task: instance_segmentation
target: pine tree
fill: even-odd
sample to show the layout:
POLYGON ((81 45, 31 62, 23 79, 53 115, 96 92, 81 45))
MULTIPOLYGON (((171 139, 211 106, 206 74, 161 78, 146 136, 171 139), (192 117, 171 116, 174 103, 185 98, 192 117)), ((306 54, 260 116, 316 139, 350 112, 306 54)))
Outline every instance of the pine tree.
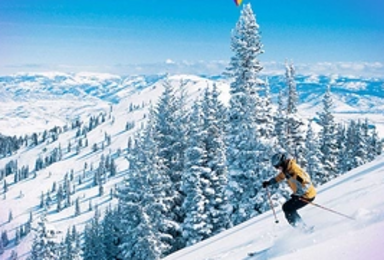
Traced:
POLYGON ((119 188, 118 196, 119 200, 119 207, 121 211, 121 226, 125 228, 122 231, 122 239, 120 247, 122 257, 126 259, 158 259, 168 251, 174 241, 174 236, 168 232, 175 228, 175 224, 163 215, 172 209, 168 207, 169 203, 165 200, 172 199, 168 197, 168 193, 173 194, 170 185, 169 176, 164 172, 160 170, 163 166, 157 155, 158 154, 157 147, 154 142, 154 130, 153 119, 151 116, 143 135, 136 137, 139 139, 128 157, 129 163, 129 173, 123 186, 119 188))
POLYGON ((307 130, 306 140, 306 144, 307 152, 306 156, 307 166, 306 170, 307 172, 310 176, 312 181, 315 185, 323 183, 322 182, 322 175, 324 170, 321 162, 320 159, 322 155, 319 146, 319 140, 312 127, 311 122, 309 122, 308 131, 307 130))
POLYGON ((268 78, 266 78, 265 83, 261 85, 264 86, 264 93, 261 93, 263 96, 260 97, 260 102, 257 106, 256 123, 258 126, 258 131, 260 132, 260 136, 263 138, 268 138, 266 139, 272 138, 273 135, 275 131, 274 115, 272 107, 272 103, 271 99, 269 81, 268 83, 268 78))
POLYGON ((380 140, 376 127, 373 127, 371 137, 369 141, 370 148, 368 156, 369 160, 371 160, 371 161, 378 156, 382 154, 383 148, 383 140, 380 140))
POLYGON ((298 95, 296 87, 295 76, 295 70, 292 63, 291 65, 286 65, 286 82, 288 89, 287 109, 286 128, 286 146, 284 147, 290 154, 294 156, 297 161, 301 166, 301 167, 306 168, 307 161, 306 163, 304 152, 305 150, 305 131, 304 127, 305 125, 303 121, 300 117, 298 113, 297 105, 298 101, 298 95))
POLYGON ((59 259, 58 252, 58 246, 54 239, 49 236, 47 232, 47 221, 44 212, 43 215, 40 219, 38 223, 37 233, 33 241, 32 246, 31 254, 28 260, 52 260, 59 259))
POLYGON ((363 135, 364 139, 366 148, 365 153, 365 162, 369 162, 373 160, 375 157, 375 153, 373 152, 373 148, 371 144, 371 142, 374 132, 373 134, 374 129, 370 129, 372 128, 367 118, 364 121, 363 125, 362 123, 363 132, 364 130, 363 135))
POLYGON ((4 246, 2 238, 0 236, 0 257, 4 252, 4 246))
POLYGON ((68 229, 62 246, 60 260, 78 260, 82 259, 80 254, 79 245, 76 244, 76 237, 71 233, 70 229, 68 229))
POLYGON ((280 149, 286 146, 287 140, 286 118, 286 110, 284 104, 284 92, 281 86, 279 88, 278 98, 277 103, 278 103, 277 112, 275 116, 275 135, 277 138, 278 149, 280 149))
POLYGON ((65 196, 65 207, 67 207, 71 206, 71 187, 69 177, 67 172, 64 177, 64 185, 63 189, 65 196))
POLYGON ((10 223, 13 219, 13 215, 12 210, 9 210, 8 219, 8 223, 10 223))
POLYGON ((78 254, 81 258, 81 241, 80 236, 76 229, 76 225, 72 226, 71 235, 73 243, 73 253, 76 257, 78 254))
POLYGON ((230 92, 231 96, 229 102, 227 140, 228 147, 227 151, 228 175, 228 186, 227 193, 231 202, 232 209, 231 220, 234 224, 238 224, 248 219, 255 213, 254 208, 254 198, 258 191, 256 183, 261 183, 259 174, 262 168, 258 156, 264 147, 259 140, 260 134, 256 123, 257 107, 261 100, 258 94, 262 89, 258 75, 262 69, 258 57, 262 52, 262 45, 260 41, 259 28, 252 10, 250 3, 244 6, 244 7, 235 28, 232 33, 231 45, 234 55, 231 59, 228 75, 234 79, 230 86, 230 92))
POLYGON ((366 163, 367 161, 367 144, 368 140, 365 138, 367 138, 367 134, 365 134, 364 124, 359 120, 358 119, 358 123, 356 125, 355 136, 354 140, 355 140, 352 152, 352 156, 353 166, 355 168, 366 163))
POLYGON ((32 220, 33 222, 32 210, 29 214, 29 218, 27 222, 25 224, 25 235, 28 235, 30 232, 32 228, 32 220))
POLYGON ((3 184, 3 188, 4 194, 6 194, 8 190, 8 185, 6 180, 4 178, 3 184))
POLYGON ((1 239, 4 246, 4 247, 8 246, 9 242, 7 231, 5 230, 6 231, 2 231, 1 234, 1 239))
POLYGON ((212 226, 209 225, 209 218, 207 210, 208 201, 203 191, 204 185, 208 185, 207 189, 210 188, 204 176, 211 173, 210 168, 204 167, 204 163, 207 159, 207 154, 205 149, 202 135, 204 130, 202 116, 200 107, 198 103, 195 103, 191 117, 190 122, 191 125, 189 135, 189 146, 186 151, 185 160, 185 171, 182 176, 182 190, 186 195, 183 205, 184 210, 186 214, 183 224, 183 237, 185 238, 187 246, 192 245, 205 239, 211 235, 212 226))
POLYGON ((173 237, 173 241, 168 243, 173 246, 166 254, 171 253, 184 247, 180 226, 184 217, 181 208, 185 196, 181 193, 181 177, 184 167, 184 155, 186 147, 186 123, 187 113, 185 110, 185 93, 183 89, 185 84, 181 81, 178 94, 169 82, 165 82, 163 91, 153 112, 154 132, 153 136, 157 150, 157 159, 160 163, 159 175, 169 180, 170 187, 166 190, 166 198, 163 202, 166 208, 171 210, 164 212, 164 219, 173 225, 168 224, 164 232, 173 237))
POLYGON ((59 185, 59 187, 56 194, 56 198, 57 206, 56 208, 59 213, 61 211, 63 207, 62 203, 64 196, 64 194, 62 186, 63 185, 59 185))
POLYGON ((205 180, 203 187, 204 189, 204 194, 208 201, 207 209, 209 214, 207 219, 210 223, 212 236, 232 226, 227 210, 229 205, 225 192, 225 189, 228 184, 228 172, 226 162, 226 148, 224 130, 225 109, 219 100, 216 86, 215 84, 211 93, 208 88, 205 93, 202 105, 203 115, 202 113, 203 126, 201 138, 204 144, 203 146, 206 156, 204 166, 210 170, 201 175, 205 180))
POLYGON ((342 174, 350 170, 349 165, 349 156, 348 152, 346 148, 347 142, 346 127, 342 124, 338 124, 337 127, 337 143, 336 141, 338 153, 337 158, 337 170, 338 174, 342 174))
POLYGON ((20 244, 21 234, 20 230, 18 227, 15 231, 15 245, 19 245, 20 244))
POLYGON ((81 213, 80 205, 80 201, 78 197, 75 201, 75 211, 74 215, 77 216, 79 216, 81 213))
POLYGON ((102 222, 103 234, 103 243, 105 247, 105 253, 107 259, 119 259, 120 252, 119 245, 120 247, 120 242, 122 238, 122 229, 119 224, 121 222, 119 212, 108 207, 106 211, 105 216, 102 222))
POLYGON ((117 172, 117 166, 114 159, 112 157, 110 165, 110 176, 115 176, 117 172))
POLYGON ((337 173, 337 158, 338 150, 337 152, 336 133, 336 126, 333 115, 331 112, 333 105, 333 99, 332 101, 330 86, 327 86, 327 90, 323 98, 323 111, 319 113, 319 123, 321 127, 320 136, 320 149, 322 153, 322 157, 321 161, 323 165, 324 169, 323 175, 321 178, 321 183, 324 183, 336 177, 337 173))
POLYGON ((96 208, 94 217, 91 219, 91 223, 86 225, 84 232, 84 237, 83 260, 92 260, 96 259, 103 260, 107 260, 105 253, 105 248, 103 242, 103 232, 102 227, 100 221, 100 213, 96 208))
POLYGON ((356 132, 357 130, 356 121, 352 120, 351 120, 348 126, 346 136, 345 153, 346 151, 345 166, 345 170, 348 171, 354 168, 354 152, 353 154, 355 144, 356 142, 356 136, 357 136, 356 132))
POLYGON ((297 107, 298 100, 299 100, 296 88, 295 75, 295 70, 292 63, 288 65, 286 62, 286 75, 285 73, 286 79, 286 84, 288 88, 287 110, 287 114, 295 114, 298 112, 297 107))

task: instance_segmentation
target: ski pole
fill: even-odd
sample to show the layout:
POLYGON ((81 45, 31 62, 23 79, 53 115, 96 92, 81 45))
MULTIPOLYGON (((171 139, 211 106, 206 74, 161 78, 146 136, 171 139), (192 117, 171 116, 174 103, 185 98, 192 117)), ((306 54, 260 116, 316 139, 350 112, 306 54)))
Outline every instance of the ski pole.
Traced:
POLYGON ((278 222, 279 224, 279 219, 278 221, 277 216, 272 202, 270 193, 268 187, 265 187, 266 189, 269 202, 269 203, 274 215, 276 225, 278 222))
POLYGON ((336 211, 325 207, 320 205, 307 200, 301 197, 299 197, 300 200, 312 205, 328 211, 334 213, 352 220, 356 220, 356 219, 352 217, 336 211))

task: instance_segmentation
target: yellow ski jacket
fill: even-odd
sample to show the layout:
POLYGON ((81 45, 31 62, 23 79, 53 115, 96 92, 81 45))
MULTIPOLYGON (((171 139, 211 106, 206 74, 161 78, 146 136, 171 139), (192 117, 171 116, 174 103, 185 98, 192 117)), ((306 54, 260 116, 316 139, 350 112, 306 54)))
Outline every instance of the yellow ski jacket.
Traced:
POLYGON ((316 190, 312 183, 309 175, 296 163, 295 159, 290 159, 287 166, 286 170, 279 173, 276 177, 272 179, 272 183, 276 182, 280 182, 286 178, 289 186, 292 190, 294 195, 301 196, 308 199, 313 199, 316 195, 316 190))

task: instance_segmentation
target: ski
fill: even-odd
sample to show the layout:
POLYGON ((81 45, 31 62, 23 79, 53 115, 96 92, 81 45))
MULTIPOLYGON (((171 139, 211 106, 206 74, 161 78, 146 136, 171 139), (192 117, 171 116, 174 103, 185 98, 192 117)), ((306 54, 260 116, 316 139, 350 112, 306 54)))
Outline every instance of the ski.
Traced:
POLYGON ((296 227, 296 229, 305 234, 310 234, 314 232, 315 230, 315 226, 309 226, 305 224, 304 225, 296 227))
POLYGON ((272 247, 272 246, 268 247, 267 247, 263 249, 251 252, 248 253, 249 258, 250 257, 254 257, 255 256, 264 254, 268 252, 272 247))
POLYGON ((315 226, 308 226, 302 231, 306 234, 310 234, 314 232, 315 230, 315 226))

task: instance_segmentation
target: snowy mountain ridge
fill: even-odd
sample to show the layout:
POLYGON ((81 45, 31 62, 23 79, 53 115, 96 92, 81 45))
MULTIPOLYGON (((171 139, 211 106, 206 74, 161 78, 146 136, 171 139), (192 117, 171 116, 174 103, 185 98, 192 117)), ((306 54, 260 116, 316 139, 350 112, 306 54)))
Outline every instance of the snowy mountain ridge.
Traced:
MULTIPOLYGON (((184 81, 199 88, 203 88, 214 83, 219 84, 219 89, 223 94, 223 102, 228 101, 229 82, 224 76, 212 76, 208 77, 191 75, 153 75, 121 76, 109 74, 93 73, 73 73, 47 72, 45 73, 23 73, 0 77, 0 101, 4 104, 0 109, 0 132, 9 135, 15 134, 14 130, 18 129, 16 133, 25 134, 31 131, 42 131, 46 128, 62 125, 74 118, 86 115, 97 114, 108 109, 112 105, 128 102, 135 93, 147 88, 154 88, 162 84, 166 79, 177 83, 184 81)), ((314 116, 321 105, 321 98, 325 91, 326 86, 330 84, 335 104, 335 113, 339 114, 341 118, 356 118, 356 114, 363 114, 374 122, 379 124, 383 123, 379 115, 384 113, 384 79, 334 75, 328 76, 312 74, 306 76, 300 75, 296 77, 298 93, 300 97, 299 107, 303 115, 310 118, 314 116)), ((279 87, 285 87, 285 75, 275 75, 262 78, 268 79, 271 89, 272 97, 276 98, 279 87)), ((156 99, 155 95, 152 99, 156 99)))
MULTIPOLYGON (((83 98, 88 97, 94 97, 104 101, 118 103, 121 98, 120 92, 124 92, 128 88, 144 88, 155 84, 159 81, 168 77, 179 78, 182 80, 208 81, 206 80, 228 82, 224 76, 210 76, 178 75, 170 76, 165 74, 157 75, 119 76, 118 75, 97 73, 70 73, 48 72, 46 73, 23 73, 6 76, 0 76, 0 84, 2 93, 7 92, 12 100, 32 98, 39 98, 60 97, 71 94, 75 96, 83 98)), ((301 92, 303 98, 302 102, 307 103, 306 96, 314 93, 319 94, 323 93, 323 87, 330 84, 333 89, 333 93, 337 95, 342 94, 368 95, 374 97, 383 97, 382 91, 384 91, 384 79, 335 75, 328 76, 312 74, 313 75, 298 75, 296 78, 299 93, 301 92)), ((268 80, 271 86, 272 94, 278 91, 277 86, 281 86, 285 83, 285 79, 284 75, 274 75, 261 77, 268 80)))

